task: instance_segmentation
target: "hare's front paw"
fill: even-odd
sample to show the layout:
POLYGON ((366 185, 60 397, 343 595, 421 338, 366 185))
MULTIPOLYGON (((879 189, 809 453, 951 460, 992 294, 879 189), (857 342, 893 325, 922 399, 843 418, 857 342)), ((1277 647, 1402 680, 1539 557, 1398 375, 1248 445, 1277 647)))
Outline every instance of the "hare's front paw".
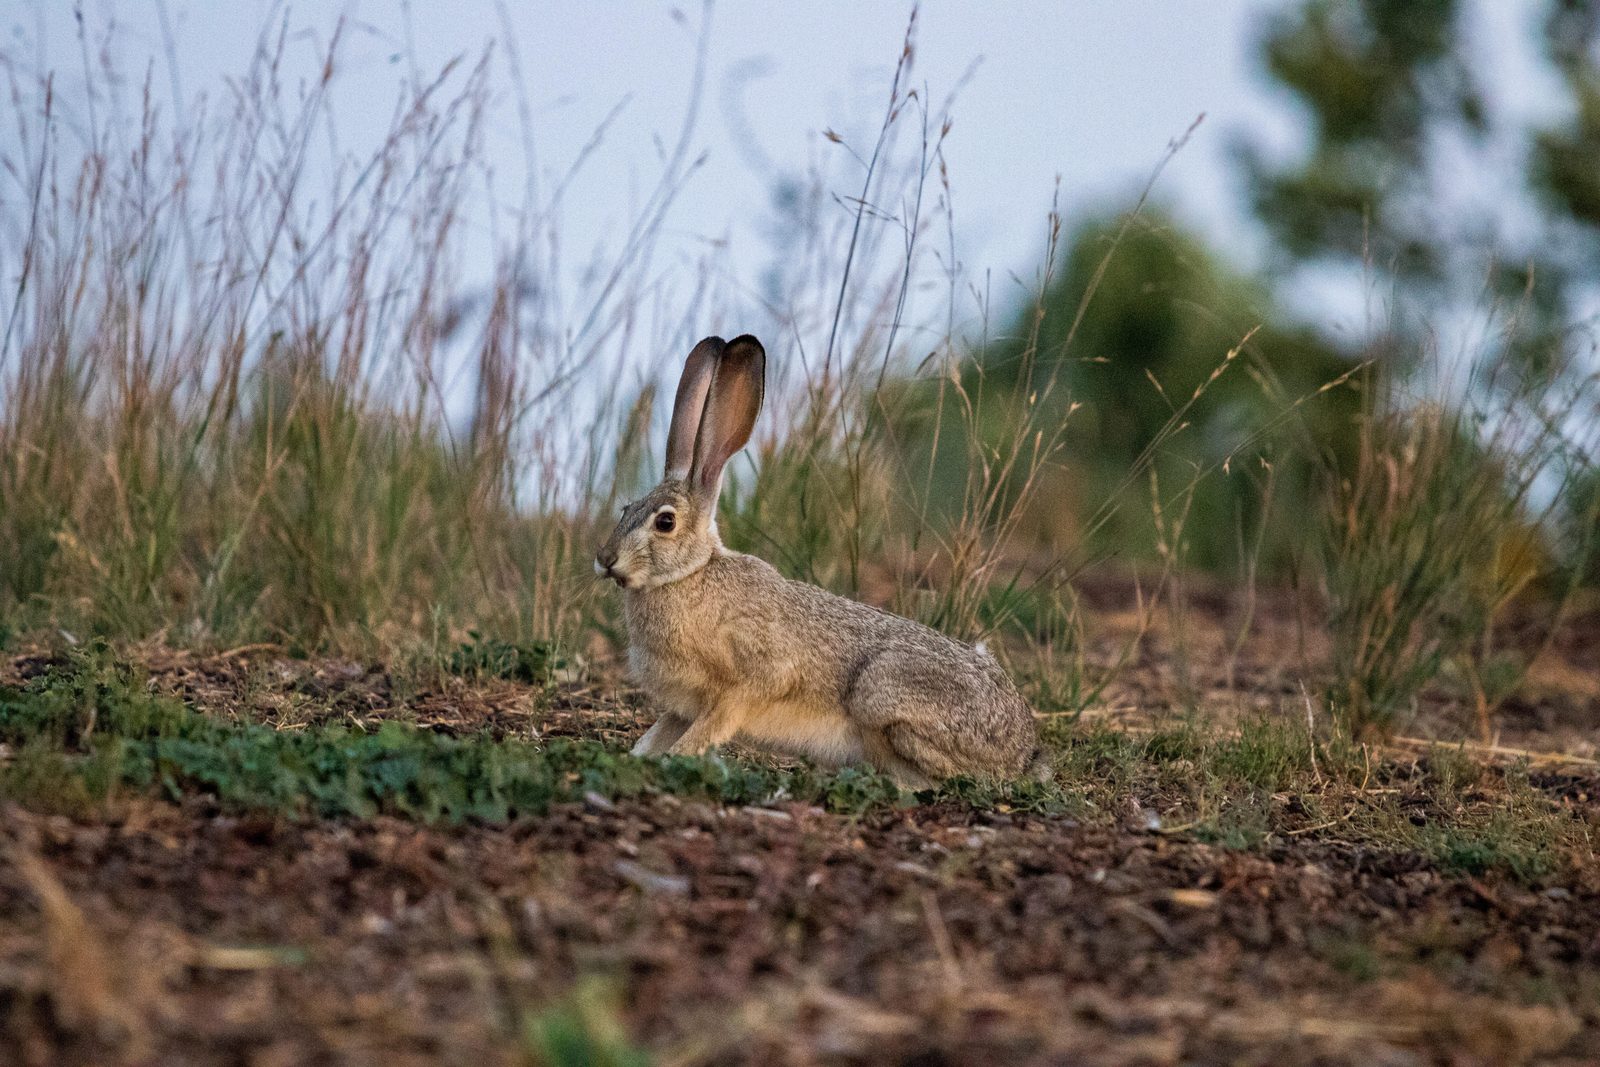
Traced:
POLYGON ((669 754, 695 756, 704 755, 707 751, 732 739, 738 731, 738 718, 719 710, 703 715, 695 720, 667 749, 669 754))
POLYGON ((672 714, 668 713, 662 715, 642 736, 631 750, 630 754, 637 757, 654 756, 663 754, 681 738, 690 725, 688 720, 672 714))

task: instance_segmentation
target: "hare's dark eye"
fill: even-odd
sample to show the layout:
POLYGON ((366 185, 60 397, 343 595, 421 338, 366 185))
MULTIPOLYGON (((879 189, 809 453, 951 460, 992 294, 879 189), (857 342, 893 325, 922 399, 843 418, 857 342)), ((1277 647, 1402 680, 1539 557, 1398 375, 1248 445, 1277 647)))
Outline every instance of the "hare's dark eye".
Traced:
POLYGON ((675 513, 664 511, 655 516, 654 525, 657 530, 664 533, 671 533, 675 528, 675 513))

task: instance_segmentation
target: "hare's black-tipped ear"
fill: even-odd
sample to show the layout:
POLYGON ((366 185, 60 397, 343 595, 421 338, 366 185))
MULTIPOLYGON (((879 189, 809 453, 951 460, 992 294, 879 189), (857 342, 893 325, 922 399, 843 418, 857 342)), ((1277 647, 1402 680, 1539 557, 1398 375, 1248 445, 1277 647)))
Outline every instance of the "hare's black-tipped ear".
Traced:
POLYGON ((690 478, 694 491, 714 504, 720 485, 721 474, 728 460, 748 442, 763 400, 766 356, 763 347, 753 336, 743 335, 728 343, 717 363, 697 436, 690 478))
POLYGON ((694 462, 695 444, 716 366, 727 345, 720 337, 712 336, 701 340, 689 354, 677 388, 666 448, 665 479, 686 479, 694 462))

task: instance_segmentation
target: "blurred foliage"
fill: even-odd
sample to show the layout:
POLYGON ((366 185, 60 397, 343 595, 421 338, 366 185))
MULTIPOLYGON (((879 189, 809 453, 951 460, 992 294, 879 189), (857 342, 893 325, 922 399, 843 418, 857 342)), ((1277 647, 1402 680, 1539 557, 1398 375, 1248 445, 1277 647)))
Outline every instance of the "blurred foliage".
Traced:
POLYGON ((1597 294, 1592 278, 1600 260, 1600 6, 1590 0, 1547 0, 1539 52, 1565 99, 1546 111, 1560 116, 1543 127, 1522 128, 1517 108, 1485 95, 1490 65, 1503 50, 1484 11, 1454 0, 1308 0, 1270 19, 1259 46, 1265 73, 1292 96, 1305 118, 1310 141, 1298 158, 1273 161, 1258 145, 1242 144, 1240 153, 1254 207, 1288 264, 1367 268, 1393 288, 1388 330, 1411 342, 1437 326, 1439 315, 1492 305, 1518 326, 1503 342, 1507 354, 1552 377, 1565 363, 1559 353, 1588 343, 1573 330, 1597 294))
MULTIPOLYGON (((1549 206, 1592 230, 1600 229, 1600 169, 1595 166, 1600 154, 1600 70, 1596 63, 1596 47, 1600 42, 1600 5, 1590 0, 1559 0, 1551 5, 1545 28, 1545 48, 1563 81, 1574 106, 1566 120, 1538 131, 1534 140, 1531 172, 1535 189, 1545 197, 1549 206)), ((1591 239, 1582 251, 1587 253, 1587 267, 1599 266, 1600 242, 1591 239)))
POLYGON ((524 1040, 529 1062, 537 1067, 648 1067, 652 1060, 647 1052, 634 1044, 627 1033, 620 994, 613 984, 599 977, 590 976, 579 981, 566 999, 539 1013, 526 1016, 523 1021, 524 1040))
MULTIPOLYGON (((1266 74, 1290 94, 1308 121, 1309 143, 1299 158, 1274 162, 1252 145, 1240 151, 1254 207, 1276 243, 1284 265, 1370 270, 1387 287, 1385 336, 1368 340, 1398 370, 1426 349, 1438 330, 1476 321, 1486 325, 1468 356, 1476 397, 1465 401, 1522 421, 1555 448, 1563 435, 1548 433, 1552 417, 1569 421, 1568 448, 1554 477, 1576 489, 1595 462, 1581 425, 1591 416, 1581 408, 1598 370, 1592 317, 1600 292, 1594 281, 1600 259, 1600 5, 1593 0, 1545 0, 1537 53, 1564 99, 1545 99, 1544 125, 1524 126, 1523 108, 1486 96, 1491 70, 1509 44, 1495 39, 1489 9, 1451 0, 1307 0, 1270 19, 1259 46, 1266 74)), ((1572 492, 1563 519, 1570 528, 1594 521, 1582 492, 1572 492)), ((1447 379, 1452 371, 1422 362, 1417 374, 1447 379)))
POLYGON ((1411 284, 1439 282, 1448 265, 1426 199, 1431 178, 1426 153, 1441 127, 1472 140, 1486 131, 1485 104, 1459 47, 1460 5, 1454 0, 1312 0, 1273 17, 1259 47, 1267 74, 1293 95, 1307 117, 1311 144, 1300 161, 1275 167, 1248 145, 1243 152, 1255 208, 1280 248, 1296 260, 1367 258, 1411 284))
MULTIPOLYGON (((1055 407, 1045 422, 1065 422, 1061 448, 1066 467, 1040 497, 1031 533, 1040 541, 1098 556, 1149 557, 1165 542, 1189 564, 1227 572, 1244 564, 1260 534, 1260 567, 1281 574, 1300 548, 1300 530, 1287 518, 1308 509, 1325 459, 1342 468, 1354 453, 1355 391, 1348 385, 1317 393, 1352 370, 1353 362, 1310 330, 1286 320, 1265 286, 1233 270, 1220 256, 1162 214, 1146 208, 1125 231, 1117 216, 1091 217, 1068 236, 1058 277, 1009 333, 975 349, 961 373, 960 389, 942 391, 947 409, 970 400, 977 434, 994 448, 1013 434, 1014 396, 1031 396, 1055 407), (1036 341, 1030 341, 1029 322, 1042 315, 1036 341)), ((936 499, 958 508, 961 455, 952 435, 946 434, 932 457, 936 499)), ((929 439, 937 403, 915 406, 914 439, 929 439)))
POLYGON ((1600 466, 1592 466, 1573 479, 1568 489, 1569 500, 1563 514, 1567 521, 1562 534, 1561 552, 1564 557, 1574 559, 1581 568, 1578 579, 1590 585, 1600 585, 1600 552, 1594 543, 1600 536, 1600 466))
MULTIPOLYGON (((1490 96, 1482 12, 1456 0, 1305 0, 1267 18, 1258 46, 1263 72, 1292 98, 1304 118, 1305 146, 1288 157, 1245 142, 1236 154, 1251 203, 1270 239, 1269 274, 1254 278, 1157 210, 1089 218, 1067 235, 1054 279, 1035 305, 1019 307, 1001 335, 974 344, 955 382, 911 386, 908 470, 928 463, 933 504, 960 513, 961 440, 942 429, 964 407, 978 437, 996 452, 1025 419, 1018 409, 1036 397, 1065 425, 1055 477, 1034 508, 1033 541, 1097 556, 1162 557, 1213 570, 1283 574, 1304 548, 1304 520, 1351 471, 1362 446, 1357 381, 1317 393, 1369 359, 1393 376, 1385 402, 1451 402, 1437 331, 1484 322, 1467 360, 1473 376, 1465 406, 1518 422, 1551 448, 1556 462, 1543 478, 1565 490, 1583 485, 1595 458, 1557 423, 1575 418, 1595 374, 1594 345, 1581 314, 1600 294, 1592 280, 1600 255, 1600 2, 1551 0, 1542 19, 1541 52, 1571 105, 1541 129, 1515 128, 1516 112, 1490 96), (1375 330, 1343 337, 1295 320, 1283 302, 1298 280, 1331 273, 1379 278, 1387 294, 1375 330), (1462 181, 1461 162, 1470 160, 1482 181, 1462 181), (1507 157, 1507 139, 1527 149, 1507 157)), ((1575 490, 1553 524, 1579 530, 1594 514, 1575 490)), ((1490 462, 1463 437, 1461 463, 1490 462)))

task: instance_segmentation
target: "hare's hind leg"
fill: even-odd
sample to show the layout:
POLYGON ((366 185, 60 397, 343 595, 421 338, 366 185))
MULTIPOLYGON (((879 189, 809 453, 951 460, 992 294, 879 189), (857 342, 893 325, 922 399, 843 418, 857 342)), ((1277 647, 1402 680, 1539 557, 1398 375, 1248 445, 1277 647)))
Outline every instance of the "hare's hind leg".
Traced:
POLYGON ((670 712, 665 712, 656 721, 636 743, 629 753, 634 756, 653 756, 662 754, 688 730, 690 723, 687 719, 670 712))
POLYGON ((887 749, 892 755, 892 762, 883 769, 898 779, 922 780, 920 784, 913 784, 912 788, 928 788, 945 779, 971 773, 977 768, 971 767, 971 757, 954 746, 948 733, 937 729, 925 729, 913 722, 896 722, 883 727, 882 734, 887 749), (909 770, 909 776, 893 768, 895 762, 909 770))
POLYGON ((993 774, 996 761, 992 741, 966 711, 983 696, 973 693, 969 680, 925 654, 893 652, 878 655, 861 670, 848 700, 847 712, 871 738, 866 747, 868 761, 905 784, 920 780, 924 786, 955 776, 993 774))
POLYGON ((934 787, 938 783, 921 771, 903 756, 889 740, 884 731, 870 730, 863 733, 863 747, 865 760, 870 766, 894 780, 901 788, 915 791, 934 787))

